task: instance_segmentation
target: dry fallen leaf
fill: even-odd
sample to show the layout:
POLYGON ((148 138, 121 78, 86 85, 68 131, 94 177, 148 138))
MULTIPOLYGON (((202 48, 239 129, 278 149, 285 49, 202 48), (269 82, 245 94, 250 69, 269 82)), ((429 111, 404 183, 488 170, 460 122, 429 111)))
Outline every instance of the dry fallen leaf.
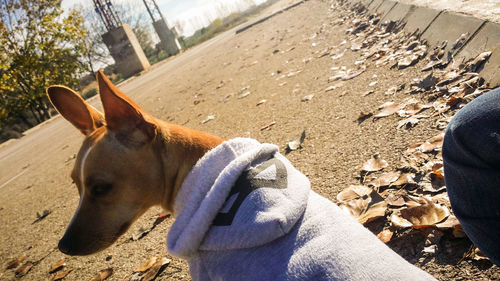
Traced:
POLYGON ((171 214, 164 212, 159 215, 158 216, 155 220, 154 225, 156 225, 162 222, 166 219, 170 217, 171 215, 171 214))
POLYGON ((360 75, 366 70, 366 66, 362 66, 362 67, 356 70, 349 69, 342 78, 344 81, 352 79, 360 75))
POLYGON ((402 195, 404 196, 406 204, 409 207, 414 207, 421 206, 421 205, 426 202, 420 197, 407 194, 402 195))
POLYGON ((102 281, 106 279, 112 275, 113 274, 113 270, 112 268, 108 268, 100 271, 92 280, 93 281, 102 281))
POLYGON ((409 117, 414 115, 420 112, 425 109, 430 107, 431 106, 424 105, 417 103, 408 103, 410 104, 406 104, 403 109, 402 109, 397 112, 400 117, 409 117))
POLYGON ((301 101, 304 102, 310 101, 314 96, 314 94, 309 94, 311 95, 307 95, 302 98, 301 101))
POLYGON ((30 271, 34 264, 30 261, 28 261, 16 269, 15 274, 17 278, 23 277, 24 276, 30 271))
POLYGON ((344 71, 339 71, 337 72, 333 75, 329 77, 328 81, 331 82, 339 80, 346 75, 346 72, 344 71))
POLYGON ((431 152, 441 147, 442 147, 444 137, 444 133, 442 133, 429 139, 419 146, 418 149, 419 150, 425 153, 431 152))
POLYGON ((337 196, 337 200, 340 202, 350 201, 351 200, 362 196, 365 194, 369 194, 372 190, 371 188, 364 186, 354 185, 352 185, 347 188, 341 191, 337 196))
POLYGON ((159 259, 144 273, 142 280, 143 281, 149 281, 154 280, 157 275, 158 275, 170 264, 171 260, 165 257, 163 257, 159 259))
POLYGON ((302 148, 302 143, 304 142, 306 135, 305 130, 303 130, 301 134, 300 138, 293 141, 288 142, 287 145, 286 152, 288 153, 291 151, 298 150, 296 149, 302 148))
POLYGON ((414 143, 416 144, 412 144, 404 151, 404 155, 410 155, 417 151, 417 150, 421 145, 423 143, 414 143))
POLYGON ((338 82, 335 84, 330 86, 325 89, 325 92, 328 92, 336 89, 343 86, 345 84, 342 82, 338 82))
POLYGON ((425 163, 425 165, 423 167, 426 172, 439 171, 440 173, 443 172, 443 162, 439 160, 432 160, 425 163))
POLYGON ((457 238, 463 238, 468 237, 460 224, 455 227, 453 227, 452 232, 453 236, 457 238))
POLYGON ((434 77, 432 72, 431 73, 414 85, 421 89, 427 91, 431 89, 435 86, 438 81, 438 78, 434 77))
POLYGON ((489 260, 488 257, 484 256, 484 255, 478 248, 474 247, 473 248, 473 249, 464 255, 464 258, 467 258, 472 259, 478 261, 485 260, 489 260))
POLYGON ((389 116, 395 113, 401 109, 401 105, 393 102, 386 102, 379 107, 380 111, 373 117, 378 118, 380 118, 389 116))
POLYGON ((438 115, 447 112, 447 111, 452 108, 447 104, 447 100, 441 98, 433 102, 432 106, 436 112, 432 115, 438 115))
POLYGON ((387 208, 387 204, 381 196, 375 191, 369 188, 362 186, 352 186, 342 192, 336 197, 344 200, 340 202, 339 206, 345 211, 358 219, 359 222, 363 224, 384 216, 387 208))
POLYGON ((430 200, 423 196, 423 200, 426 202, 420 206, 411 207, 401 210, 401 217, 412 223, 412 227, 417 228, 422 228, 434 225, 442 221, 449 216, 449 211, 446 207, 435 204, 430 200))
POLYGON ((345 52, 345 50, 341 53, 339 53, 335 55, 331 56, 332 61, 333 60, 336 60, 344 56, 345 52))
POLYGON ((275 120, 274 122, 273 120, 272 122, 260 128, 261 131, 267 130, 271 130, 269 129, 276 124, 275 120))
POLYGON ((487 51, 480 54, 472 61, 470 62, 468 66, 470 71, 474 72, 478 72, 480 69, 482 64, 489 58, 492 53, 491 51, 487 51))
POLYGON ((368 113, 360 112, 360 114, 358 116, 357 120, 358 124, 360 124, 372 116, 373 116, 373 114, 369 112, 368 113))
POLYGON ((134 270, 134 272, 144 272, 151 268, 157 261, 159 259, 156 257, 151 257, 150 259, 144 262, 141 266, 134 270))
POLYGON ((37 219, 31 224, 34 224, 42 220, 50 214, 51 214, 52 211, 50 210, 42 210, 44 211, 40 214, 39 212, 36 213, 37 219))
POLYGON ((151 230, 151 228, 140 227, 140 228, 133 233, 131 239, 134 241, 140 240, 141 239, 147 235, 148 235, 151 230))
POLYGON ((436 224, 436 227, 441 230, 452 229, 452 233, 454 237, 458 238, 462 238, 466 236, 466 235, 460 223, 457 218, 453 215, 449 215, 447 219, 440 223, 436 224))
POLYGON ((425 191, 434 192, 438 192, 442 191, 446 188, 445 186, 445 182, 443 173, 439 170, 434 170, 434 171, 430 173, 431 187, 431 188, 424 189, 425 191))
POLYGON ((61 269, 65 266, 66 266, 66 263, 64 259, 63 259, 58 262, 52 265, 49 271, 49 273, 53 273, 61 269))
POLYGON ((257 106, 261 105, 267 102, 267 100, 265 99, 263 99, 259 101, 256 105, 257 106))
POLYGON ((377 236, 382 242, 387 243, 392 239, 393 233, 390 229, 384 229, 378 234, 377 235, 377 236))
POLYGON ((61 280, 67 276, 73 269, 69 268, 71 269, 63 270, 65 271, 60 271, 51 278, 51 281, 54 281, 61 280))
POLYGON ((210 116, 206 116, 208 117, 202 121, 201 120, 201 124, 204 124, 210 121, 215 119, 215 116, 213 115, 208 115, 210 116))
POLYGON ((390 87, 389 90, 388 88, 384 94, 385 95, 392 95, 397 94, 395 93, 399 90, 398 89, 396 86, 392 86, 394 87, 390 87))
POLYGON ((244 92, 238 95, 238 99, 241 99, 246 97, 250 95, 250 91, 245 91, 247 92, 244 92))
POLYGON ((300 142, 299 142, 295 140, 296 141, 291 141, 287 143, 287 150, 292 151, 299 149, 301 146, 300 147, 300 142))
POLYGON ((393 226, 399 227, 402 228, 407 228, 412 226, 412 223, 405 219, 395 213, 393 213, 390 218, 390 220, 393 226))
POLYGON ((388 172, 381 175, 375 179, 367 183, 366 184, 366 185, 375 187, 375 188, 387 186, 398 179, 400 175, 400 171, 391 171, 393 172, 388 172))
POLYGON ((216 87, 216 89, 222 88, 224 85, 224 81, 220 81, 220 82, 216 87))
POLYGON ((19 257, 18 257, 10 261, 6 264, 6 269, 10 269, 17 268, 25 259, 25 257, 23 256, 19 257))
POLYGON ((352 41, 351 44, 351 48, 349 48, 353 51, 357 51, 361 49, 362 47, 362 41, 361 43, 358 39, 358 41, 352 41))
POLYGON ((390 193, 385 199, 385 200, 388 204, 389 205, 396 207, 401 207, 406 205, 406 203, 403 196, 400 194, 396 194, 390 193))
POLYGON ((400 128, 404 127, 407 129, 411 128, 417 125, 419 121, 419 119, 415 117, 411 117, 402 120, 398 122, 397 129, 402 129, 400 128))
POLYGON ((362 97, 365 97, 369 95, 374 93, 374 91, 372 90, 368 90, 370 91, 366 91, 361 94, 362 97))
POLYGON ((372 172, 381 170, 388 166, 388 162, 380 158, 379 154, 375 154, 363 165, 362 170, 368 172, 372 172))
POLYGON ((391 186, 401 186, 409 184, 416 184, 415 180, 414 182, 415 175, 411 173, 403 173, 405 174, 401 174, 398 179, 391 184, 391 186))
POLYGON ((442 60, 438 60, 436 61, 429 61, 429 63, 422 68, 421 71, 427 71, 432 69, 436 67, 441 67, 446 63, 442 60))
POLYGON ((417 55, 412 54, 403 58, 402 60, 398 61, 397 65, 399 69, 403 69, 407 67, 411 66, 418 62, 418 61, 420 57, 417 55))

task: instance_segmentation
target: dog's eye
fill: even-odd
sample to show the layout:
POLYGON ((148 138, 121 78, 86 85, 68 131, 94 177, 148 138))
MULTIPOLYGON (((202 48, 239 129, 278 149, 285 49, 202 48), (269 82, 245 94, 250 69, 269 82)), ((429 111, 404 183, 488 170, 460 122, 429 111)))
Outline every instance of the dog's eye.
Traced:
POLYGON ((106 194, 111 190, 112 186, 112 184, 97 184, 92 187, 92 195, 97 197, 102 196, 106 194))

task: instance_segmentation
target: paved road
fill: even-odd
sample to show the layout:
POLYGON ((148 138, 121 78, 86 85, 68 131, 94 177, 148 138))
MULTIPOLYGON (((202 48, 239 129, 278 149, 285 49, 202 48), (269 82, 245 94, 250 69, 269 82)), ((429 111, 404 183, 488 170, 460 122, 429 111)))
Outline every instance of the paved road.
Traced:
MULTIPOLYGON (((24 137, 18 140, 11 141, 0 147, 0 184, 0 188, 4 186, 22 174, 32 163, 38 163, 52 151, 64 146, 69 143, 74 143, 82 139, 78 132, 73 129, 69 123, 58 115, 50 120, 26 132, 24 137)), ((196 57, 199 53, 217 43, 223 42, 235 34, 233 29, 222 34, 163 63, 152 68, 138 77, 134 77, 123 83, 118 87, 134 98, 139 100, 149 93, 146 91, 133 91, 144 85, 151 83, 163 76, 168 75, 171 70, 184 64, 196 57)), ((93 97, 90 101, 95 107, 100 108, 100 103, 97 97, 93 97)))
MULTIPOLYGON (((37 165, 44 162, 43 159, 52 152, 69 145, 73 146, 81 141, 82 137, 64 120, 59 116, 57 116, 36 127, 25 132, 25 136, 18 140, 11 141, 0 146, 0 189, 20 176, 28 169, 31 169, 33 164, 37 165)), ((119 88, 136 100, 140 100, 148 96, 147 85, 155 82, 167 75, 174 69, 189 62, 197 57, 201 53, 217 44, 221 45, 233 36, 235 36, 235 30, 254 21, 267 16, 289 5, 294 1, 287 0, 279 2, 267 9, 256 18, 252 19, 245 23, 221 34, 179 55, 153 66, 152 68, 138 76, 130 79, 119 85, 119 88), (141 91, 136 91, 136 89, 141 89, 141 91)), ((93 97, 89 102, 97 108, 101 108, 97 97, 93 97)))

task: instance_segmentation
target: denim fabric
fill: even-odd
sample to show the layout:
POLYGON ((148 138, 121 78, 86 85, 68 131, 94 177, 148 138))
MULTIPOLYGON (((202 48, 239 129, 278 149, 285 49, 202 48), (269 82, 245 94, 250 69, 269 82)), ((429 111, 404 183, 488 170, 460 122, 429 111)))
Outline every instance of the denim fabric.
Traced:
POLYGON ((500 266, 500 88, 496 89, 477 98, 468 104, 455 115, 449 125, 446 132, 442 151, 444 162, 445 180, 452 208, 469 238, 476 246, 496 264, 500 266))

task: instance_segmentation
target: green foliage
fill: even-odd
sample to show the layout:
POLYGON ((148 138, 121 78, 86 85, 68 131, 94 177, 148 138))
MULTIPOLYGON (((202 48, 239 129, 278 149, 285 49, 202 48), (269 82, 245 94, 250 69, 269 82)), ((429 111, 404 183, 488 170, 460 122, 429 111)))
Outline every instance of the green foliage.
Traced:
POLYGON ((96 95, 98 91, 97 92, 97 88, 92 88, 82 94, 82 98, 85 99, 85 100, 90 98, 96 95))
POLYGON ((52 84, 61 84, 73 87, 78 85, 80 74, 86 70, 86 65, 80 62, 80 58, 85 55, 83 19, 78 11, 72 11, 64 16, 61 7, 61 0, 5 0, 0 3, 0 121, 1 127, 13 120, 21 118, 21 120, 30 123, 26 120, 34 118, 37 123, 49 118, 49 104, 45 95, 45 88, 52 84))
POLYGON ((239 19, 238 23, 243 22, 243 20, 238 13, 233 13, 228 17, 223 20, 218 18, 212 22, 209 26, 201 28, 195 32, 192 36, 187 38, 182 38, 184 37, 179 38, 179 42, 184 49, 186 49, 203 42, 213 37, 217 34, 226 30, 230 29, 237 22, 233 21, 229 22, 225 20, 230 17, 232 19, 235 17, 239 19))
POLYGON ((223 32, 232 28, 239 24, 244 22, 251 16, 259 12, 273 4, 279 0, 268 0, 260 5, 254 6, 243 12, 239 13, 235 12, 226 17, 222 19, 217 19, 212 22, 209 26, 202 28, 198 30, 191 36, 186 38, 184 37, 179 37, 178 40, 183 49, 187 49, 193 46, 203 42, 213 37, 218 33, 223 32))
POLYGON ((152 65, 157 63, 169 57, 168 53, 165 51, 160 49, 160 50, 156 52, 157 53, 147 57, 150 64, 152 65))

